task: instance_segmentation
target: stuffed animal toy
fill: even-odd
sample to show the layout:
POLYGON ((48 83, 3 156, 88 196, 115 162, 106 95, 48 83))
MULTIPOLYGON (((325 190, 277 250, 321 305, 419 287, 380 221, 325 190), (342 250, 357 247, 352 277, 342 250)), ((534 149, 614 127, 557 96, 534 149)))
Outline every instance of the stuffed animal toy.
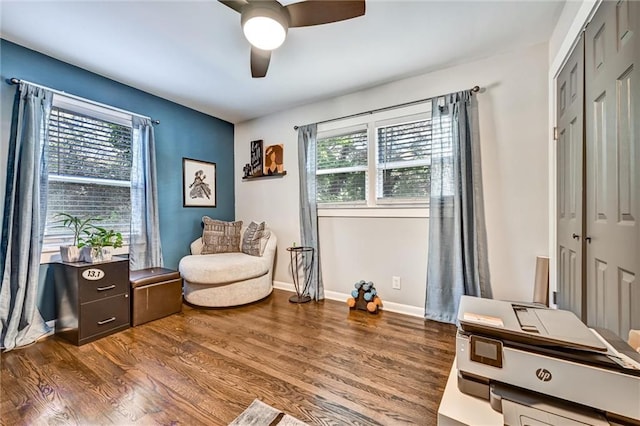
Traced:
POLYGON ((382 307, 382 302, 380 298, 377 294, 377 291, 374 286, 373 282, 361 280, 354 284, 355 289, 351 293, 351 297, 347 299, 347 304, 350 309, 356 309, 365 310, 371 313, 377 313, 379 308, 382 307))

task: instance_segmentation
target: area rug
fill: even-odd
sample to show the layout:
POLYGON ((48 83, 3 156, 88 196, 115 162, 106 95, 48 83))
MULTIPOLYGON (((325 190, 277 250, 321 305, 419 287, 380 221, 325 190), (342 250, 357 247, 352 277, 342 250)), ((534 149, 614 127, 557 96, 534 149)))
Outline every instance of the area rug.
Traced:
POLYGON ((308 426, 307 424, 283 412, 268 405, 257 399, 255 399, 248 408, 229 424, 229 426, 308 426))

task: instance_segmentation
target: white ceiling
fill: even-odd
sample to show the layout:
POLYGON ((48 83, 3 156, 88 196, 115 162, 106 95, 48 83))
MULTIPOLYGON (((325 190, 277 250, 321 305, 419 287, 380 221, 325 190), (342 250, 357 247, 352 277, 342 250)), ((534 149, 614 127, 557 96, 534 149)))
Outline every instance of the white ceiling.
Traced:
POLYGON ((514 1, 430 1, 367 0, 365 16, 342 22, 312 27, 290 29, 284 45, 274 51, 267 77, 252 80, 249 65, 249 45, 242 34, 239 14, 215 0, 199 1, 53 1, 21 1, 1 0, 0 36, 8 40, 123 83, 203 112, 235 123, 299 105, 375 86, 400 78, 427 72, 509 51, 548 40, 564 4, 564 0, 514 1))

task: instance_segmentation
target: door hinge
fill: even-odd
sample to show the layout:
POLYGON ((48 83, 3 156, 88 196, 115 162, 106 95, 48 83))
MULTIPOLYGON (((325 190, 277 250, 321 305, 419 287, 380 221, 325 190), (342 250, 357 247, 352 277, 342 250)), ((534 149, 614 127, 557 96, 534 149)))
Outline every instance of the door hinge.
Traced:
POLYGON ((557 305, 557 291, 553 291, 552 294, 552 303, 555 305, 557 305))
POLYGON ((554 127, 553 130, 553 138, 556 142, 558 139, 558 131, 557 127, 554 127))

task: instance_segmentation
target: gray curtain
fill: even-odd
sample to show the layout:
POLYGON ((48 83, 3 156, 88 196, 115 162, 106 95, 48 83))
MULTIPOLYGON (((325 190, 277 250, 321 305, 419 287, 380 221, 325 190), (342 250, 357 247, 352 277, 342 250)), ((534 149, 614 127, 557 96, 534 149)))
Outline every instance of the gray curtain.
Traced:
POLYGON ((132 162, 131 183, 131 232, 129 254, 131 270, 137 270, 163 266, 163 261, 159 229, 159 222, 156 165, 154 131, 150 119, 133 116, 132 162))
POLYGON ((479 141, 477 135, 477 105, 469 90, 432 99, 432 124, 433 138, 432 153, 427 286, 424 318, 449 323, 456 323, 460 296, 465 295, 492 297, 489 278, 483 205, 479 141))
POLYGON ((305 276, 310 276, 310 282, 309 295, 316 301, 324 299, 324 287, 322 281, 320 262, 316 192, 316 146, 317 124, 301 126, 298 130, 298 153, 300 188, 300 211, 301 245, 314 248, 314 258, 306 254, 304 261, 305 276))
POLYGON ((0 290, 0 336, 2 348, 6 351, 32 343, 49 331, 37 307, 38 284, 40 261, 46 216, 47 168, 45 153, 48 123, 53 96, 52 92, 24 83, 20 83, 17 94, 17 104, 14 108, 7 165, 7 175, 0 256, 2 275, 2 282, 0 290))

